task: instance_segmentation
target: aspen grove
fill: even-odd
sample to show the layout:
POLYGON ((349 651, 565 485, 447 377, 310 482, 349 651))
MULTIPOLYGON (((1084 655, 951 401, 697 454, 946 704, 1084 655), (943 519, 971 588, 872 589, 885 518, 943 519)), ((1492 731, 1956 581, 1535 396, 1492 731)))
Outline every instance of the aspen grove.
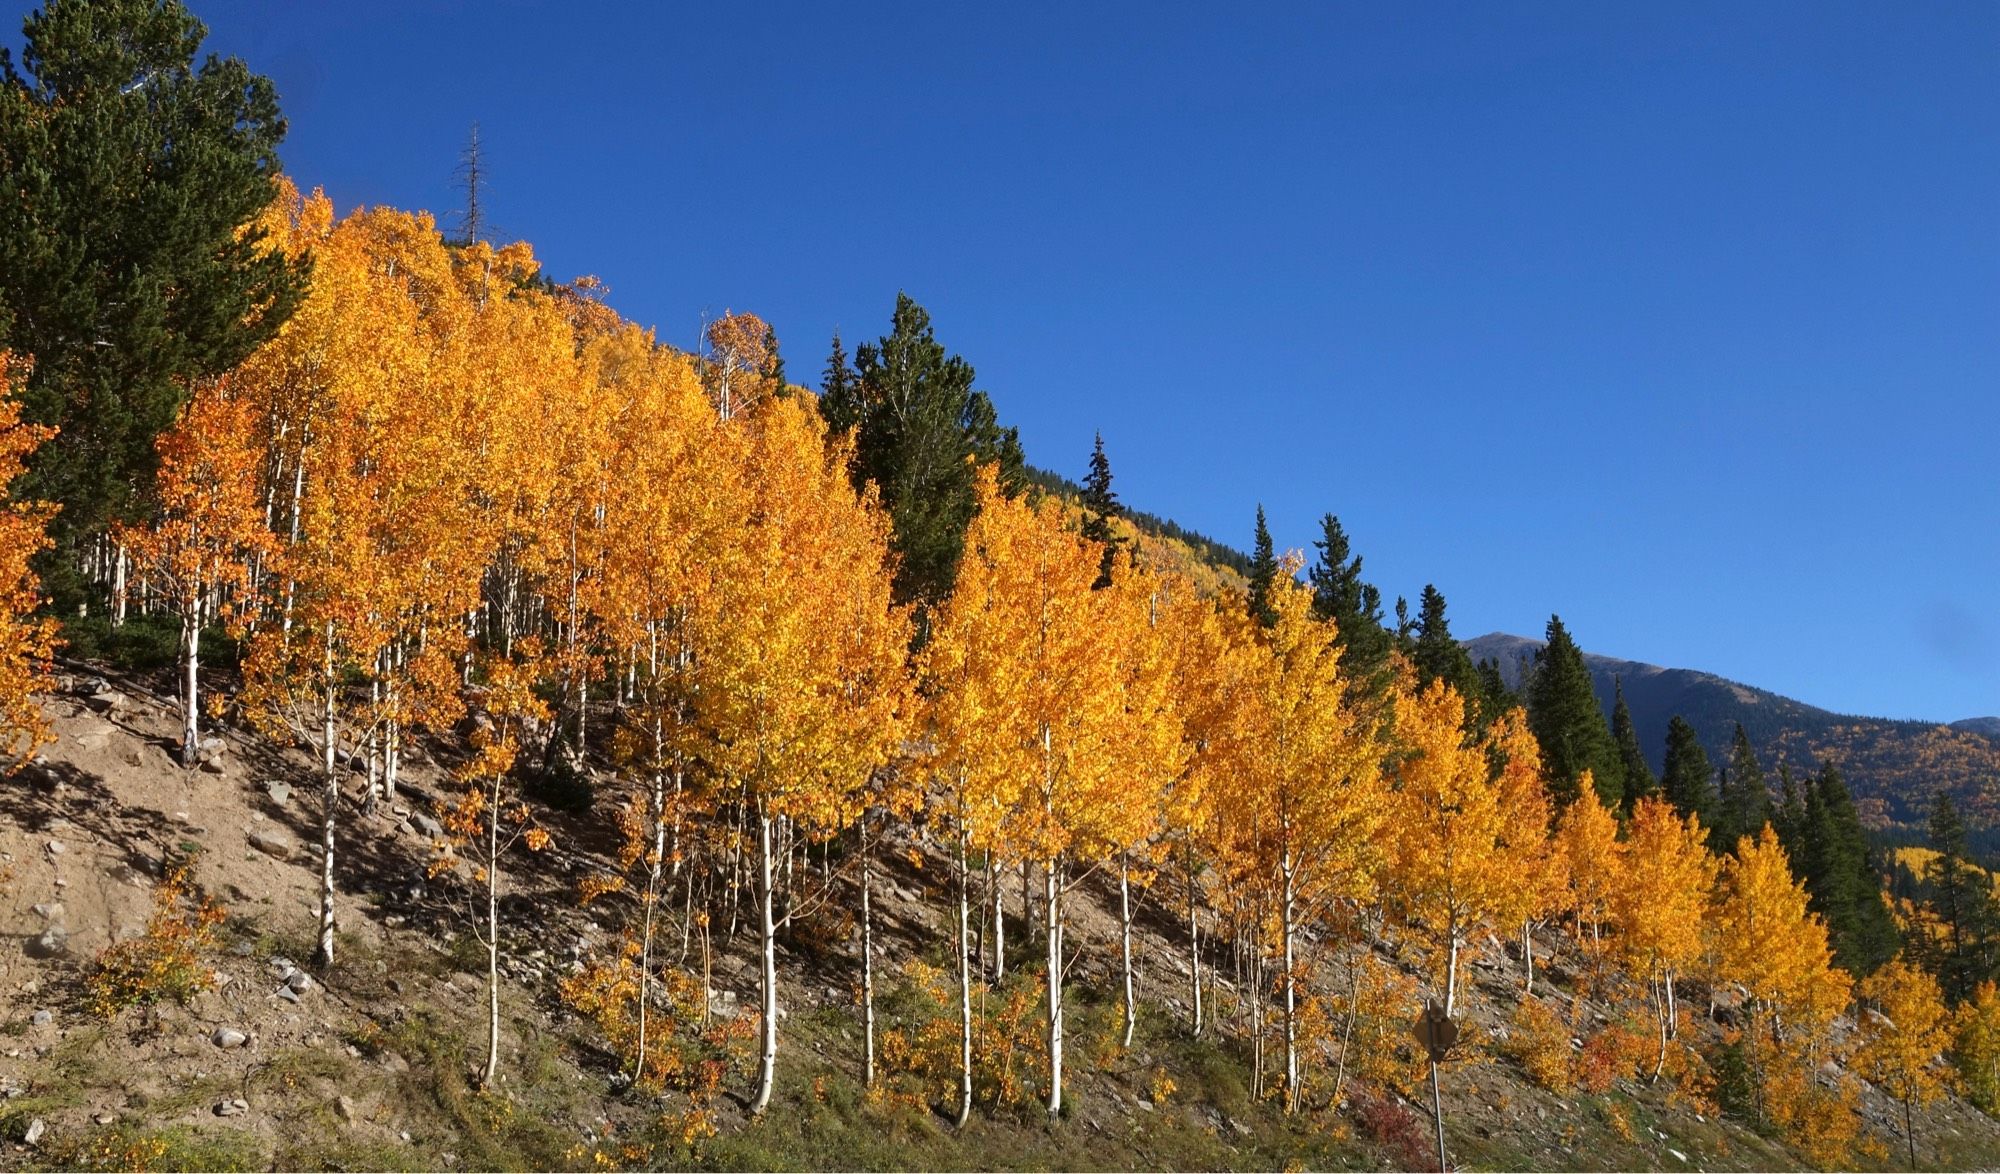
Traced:
MULTIPOLYGON (((561 985, 571 1008, 597 1021, 628 1083, 688 1098, 692 1131, 723 1080, 745 1078, 748 1108, 763 1111, 787 1052, 779 948, 812 923, 850 964, 870 1088, 923 1100, 962 1124, 984 1104, 1063 1108, 1078 957, 1113 958, 1122 1047, 1142 1014, 1133 922, 1148 906, 1175 925, 1176 1030, 1243 1040, 1249 1088, 1293 1112, 1340 1098, 1346 1082, 1404 1083, 1388 1040, 1428 997, 1455 1015, 1480 993, 1464 976, 1471 953, 1513 954, 1532 993, 1538 938, 1572 941, 1596 989, 1623 1002, 1646 1033, 1622 1074, 1711 1097, 1714 1077, 1683 1039, 1691 1012, 1681 988, 1740 988, 1760 1113, 1822 1154, 1853 1142, 1853 1089, 1815 1078, 1855 992, 1768 827, 1713 855, 1699 820, 1654 797, 1606 805, 1591 781, 1556 787, 1522 711, 1490 717, 1447 679, 1424 683, 1400 651, 1382 673, 1351 669, 1343 634, 1286 560, 1251 607, 1240 589, 1092 537, 1069 505, 982 466, 948 594, 900 602, 894 526, 876 485, 856 475, 856 434, 828 426, 816 394, 784 381, 771 328, 747 313, 714 322, 699 352, 672 349, 607 309, 592 283, 547 281, 527 246, 448 242, 428 216, 376 208, 337 218, 328 199, 283 187, 261 224, 266 246, 312 268, 308 292, 284 327, 227 375, 201 382, 158 446, 150 520, 117 530, 120 605, 180 622, 183 762, 197 762, 205 716, 226 710, 313 754, 319 773, 318 961, 331 963, 354 891, 343 838, 354 812, 397 800, 402 760, 419 736, 460 736, 470 747, 434 846, 435 868, 470 878, 491 999, 485 1080, 501 1065, 501 958, 525 932, 501 914, 504 878, 538 869, 566 833, 521 784, 529 774, 595 779, 594 819, 621 848, 576 888, 623 936, 561 985), (885 949, 877 921, 882 854, 916 845, 946 859, 933 962, 885 949), (716 951, 754 953, 759 999, 718 1034, 708 984, 716 951), (204 678, 202 633, 220 625, 242 641, 240 683, 223 707, 204 678), (883 1017, 876 994, 888 974, 936 990, 935 1018, 883 1017), (1115 937, 1090 941, 1071 904, 1088 888, 1117 910, 1115 937)), ((42 737, 33 702, 52 653, 25 559, 41 547, 50 507, 10 501, 0 515, 0 703, 16 758, 42 737)), ((1936 989, 1899 969, 1871 988, 1916 1043, 1875 1033, 1867 1052, 1906 1106, 1925 1102, 1933 1041, 1948 1034, 1936 989)), ((13 470, 49 431, 24 427, 0 412, 0 463, 13 470)))

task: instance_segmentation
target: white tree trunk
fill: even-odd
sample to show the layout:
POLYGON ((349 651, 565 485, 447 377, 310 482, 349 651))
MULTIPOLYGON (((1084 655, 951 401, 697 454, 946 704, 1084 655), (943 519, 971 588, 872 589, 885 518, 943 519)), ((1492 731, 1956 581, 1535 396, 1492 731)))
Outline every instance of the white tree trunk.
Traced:
POLYGON ((1048 1009, 1047 1033, 1049 1072, 1049 1084, 1046 1107, 1051 1116, 1059 1115, 1062 1105, 1064 1028, 1061 890, 1057 861, 1049 860, 1044 868, 1044 893, 1046 914, 1048 1009))
POLYGON ((182 622, 182 640, 184 651, 184 674, 182 704, 183 735, 180 756, 182 766, 192 770, 199 762, 199 639, 200 635, 199 608, 197 603, 194 614, 184 616, 182 622))
POLYGON ((1283 966, 1285 1069, 1286 1073, 1285 1110, 1288 1114, 1296 1112, 1299 1106, 1299 1071, 1297 1047, 1295 965, 1295 928, 1296 872, 1294 860, 1288 848, 1281 858, 1283 887, 1281 909, 1282 958, 1283 966))
POLYGON ((861 879, 862 980, 864 1035, 864 1086, 872 1087, 875 1083, 876 1063, 875 1037, 876 1032, 872 951, 872 862, 867 836, 867 817, 864 811, 859 828, 861 879))
POLYGON ((1128 860, 1125 853, 1121 851, 1119 872, 1121 937, 1121 958, 1124 1001, 1122 1047, 1131 1048, 1136 1026, 1136 1009, 1132 955, 1132 910, 1130 892, 1128 860))
POLYGON ((497 774, 492 780, 485 819, 487 826, 486 864, 488 995, 488 1053, 481 1082, 483 1087, 491 1088, 496 1074, 500 1041, 500 1001, 498 960, 499 956, 497 892, 500 867, 499 854, 500 780, 497 774))
POLYGON ((959 892, 958 899, 959 1012, 961 1031, 959 1104, 955 1125, 963 1127, 969 1119, 972 1099, 972 1037, 970 953, 968 940, 970 915, 969 878, 967 855, 967 837, 961 813, 958 841, 959 892))
POLYGON ((325 662, 324 697, 322 719, 323 767, 322 853, 319 902, 319 932, 316 959, 322 968, 332 966, 336 925, 334 906, 334 866, 335 826, 338 814, 339 788, 337 765, 336 682, 334 678, 330 623, 327 632, 328 644, 325 662))
POLYGON ((750 1107, 752 1115, 760 1114, 768 1107, 774 1088, 778 1033, 778 1012, 772 856, 772 819, 760 806, 757 817, 759 832, 758 868, 762 993, 761 1053, 757 1088, 750 1107))

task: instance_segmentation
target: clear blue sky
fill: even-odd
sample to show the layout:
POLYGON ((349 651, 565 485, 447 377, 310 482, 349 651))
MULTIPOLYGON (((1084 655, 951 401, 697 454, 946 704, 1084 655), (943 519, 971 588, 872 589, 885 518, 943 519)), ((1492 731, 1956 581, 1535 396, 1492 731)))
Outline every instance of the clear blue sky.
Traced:
POLYGON ((2000 712, 2000 4, 1956 4, 1230 6, 762 5, 299 4, 192 0, 220 48, 276 78, 292 123, 287 168, 337 201, 451 209, 454 159, 474 119, 486 140, 491 220, 535 244, 554 275, 599 274, 621 312, 688 344, 705 313, 754 309, 778 328, 793 376, 815 381, 835 327, 851 340, 881 334, 898 288, 930 308, 942 341, 971 360, 1036 463, 1077 477, 1101 428, 1125 500, 1241 545, 1261 500, 1281 545, 1307 546, 1324 510, 1342 517, 1389 598, 1438 583, 1458 633, 1538 632, 1557 610, 1588 649, 1723 674, 1843 711, 1947 719, 2000 712))

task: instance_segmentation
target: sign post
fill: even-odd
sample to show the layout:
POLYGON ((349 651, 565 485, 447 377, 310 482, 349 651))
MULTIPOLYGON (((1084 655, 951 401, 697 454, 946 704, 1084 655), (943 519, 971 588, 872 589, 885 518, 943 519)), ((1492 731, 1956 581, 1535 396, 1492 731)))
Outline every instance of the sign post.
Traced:
POLYGON ((1445 1009, 1434 1001, 1427 1001, 1425 1009, 1413 1025, 1413 1033, 1418 1042, 1427 1050, 1430 1066, 1430 1080, 1433 1096, 1434 1117, 1436 1124, 1439 1174, 1447 1174, 1448 1168, 1439 1084, 1438 1066, 1446 1057, 1459 1036, 1459 1025, 1445 1013, 1445 1009))

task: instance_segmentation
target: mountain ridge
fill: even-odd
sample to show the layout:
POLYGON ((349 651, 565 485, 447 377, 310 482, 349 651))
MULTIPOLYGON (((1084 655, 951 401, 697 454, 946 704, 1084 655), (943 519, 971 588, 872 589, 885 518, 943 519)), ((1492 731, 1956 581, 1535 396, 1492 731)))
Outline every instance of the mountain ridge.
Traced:
MULTIPOLYGON (((1774 786, 1780 767, 1802 774, 1830 761, 1840 765, 1865 820, 1878 830, 1914 830, 1925 819, 1935 792, 1947 791, 1978 827, 2000 828, 2000 717, 1971 717, 1949 722, 1882 718, 1840 713, 1702 670, 1664 666, 1587 652, 1585 656, 1601 705, 1608 716, 1620 681, 1647 759, 1657 772, 1662 762, 1666 724, 1676 713, 1693 724, 1713 763, 1726 762, 1735 725, 1741 722, 1774 786)), ((1519 690, 1544 642, 1508 633, 1494 632, 1460 642, 1474 660, 1495 660, 1508 687, 1519 690)))

